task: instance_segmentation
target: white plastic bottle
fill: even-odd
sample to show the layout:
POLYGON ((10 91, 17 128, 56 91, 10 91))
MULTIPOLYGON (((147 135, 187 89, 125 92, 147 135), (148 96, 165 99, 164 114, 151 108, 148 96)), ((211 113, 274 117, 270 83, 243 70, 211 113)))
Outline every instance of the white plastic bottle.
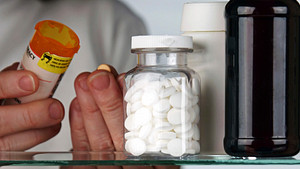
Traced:
POLYGON ((200 105, 201 109, 200 118, 200 128, 201 138, 200 142, 201 146, 201 154, 225 154, 223 147, 223 142, 225 127, 224 123, 225 105, 225 27, 224 10, 227 2, 191 3, 184 4, 181 29, 184 33, 182 34, 193 37, 194 52, 188 55, 188 65, 198 73, 201 77, 201 90, 200 105))

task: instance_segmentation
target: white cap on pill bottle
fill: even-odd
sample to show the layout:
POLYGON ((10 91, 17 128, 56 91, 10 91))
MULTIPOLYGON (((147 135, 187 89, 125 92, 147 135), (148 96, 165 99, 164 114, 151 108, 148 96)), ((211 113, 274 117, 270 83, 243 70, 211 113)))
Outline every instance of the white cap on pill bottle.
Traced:
POLYGON ((133 36, 132 39, 131 44, 131 48, 132 50, 143 49, 152 48, 150 49, 157 48, 177 48, 193 50, 193 44, 192 37, 190 36, 180 36, 160 35, 147 35, 145 36, 133 36))
POLYGON ((204 31, 225 31, 225 19, 224 15, 225 11, 225 7, 228 1, 224 0, 223 1, 215 2, 202 2, 188 3, 184 4, 183 10, 181 27, 181 31, 185 32, 204 31))

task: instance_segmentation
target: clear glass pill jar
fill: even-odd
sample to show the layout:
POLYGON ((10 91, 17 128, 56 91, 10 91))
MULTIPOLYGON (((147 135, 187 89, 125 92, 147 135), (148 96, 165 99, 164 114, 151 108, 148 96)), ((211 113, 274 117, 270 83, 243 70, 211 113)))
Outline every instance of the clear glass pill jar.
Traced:
POLYGON ((124 121, 125 131, 124 135, 125 145, 125 151, 134 156, 148 156, 185 157, 192 154, 198 154, 200 151, 200 132, 199 128, 200 112, 199 102, 200 94, 200 78, 193 70, 187 67, 187 53, 192 52, 193 48, 192 37, 186 36, 134 36, 132 39, 132 53, 137 54, 138 62, 136 67, 126 73, 125 78, 124 103, 125 115, 124 121))

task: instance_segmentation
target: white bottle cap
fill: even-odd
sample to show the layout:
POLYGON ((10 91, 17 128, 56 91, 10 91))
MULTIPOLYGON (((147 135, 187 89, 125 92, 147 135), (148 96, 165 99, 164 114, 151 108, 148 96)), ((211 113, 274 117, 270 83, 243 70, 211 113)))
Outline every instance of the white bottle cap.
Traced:
POLYGON ((183 11, 181 26, 181 31, 185 32, 192 31, 225 31, 225 19, 224 15, 225 11, 225 7, 228 1, 222 1, 218 2, 206 2, 200 3, 202 2, 194 3, 188 3, 184 4, 183 11))
POLYGON ((148 35, 144 36, 133 36, 132 38, 131 45, 131 49, 134 50, 138 49, 157 48, 172 48, 189 49, 193 49, 193 45, 192 38, 191 36, 179 36, 161 35, 162 36, 156 35, 148 35))

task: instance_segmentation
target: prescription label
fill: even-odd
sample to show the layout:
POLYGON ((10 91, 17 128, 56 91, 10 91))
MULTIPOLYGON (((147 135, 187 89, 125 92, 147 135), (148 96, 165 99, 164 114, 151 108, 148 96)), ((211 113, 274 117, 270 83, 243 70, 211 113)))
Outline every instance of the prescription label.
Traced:
POLYGON ((43 54, 38 62, 38 66, 50 72, 58 74, 61 74, 65 72, 70 64, 72 58, 66 57, 61 57, 54 54, 51 54, 48 52, 43 53, 43 54))
POLYGON ((21 70, 28 70, 34 72, 37 76, 39 80, 39 86, 38 90, 34 93, 28 96, 21 97, 13 99, 10 100, 9 104, 26 103, 36 100, 48 98, 52 96, 60 81, 69 65, 71 61, 71 58, 66 58, 60 57, 56 55, 50 54, 49 52, 45 52, 41 57, 37 56, 32 49, 28 46, 23 56, 23 58, 20 64, 18 69, 21 70))

